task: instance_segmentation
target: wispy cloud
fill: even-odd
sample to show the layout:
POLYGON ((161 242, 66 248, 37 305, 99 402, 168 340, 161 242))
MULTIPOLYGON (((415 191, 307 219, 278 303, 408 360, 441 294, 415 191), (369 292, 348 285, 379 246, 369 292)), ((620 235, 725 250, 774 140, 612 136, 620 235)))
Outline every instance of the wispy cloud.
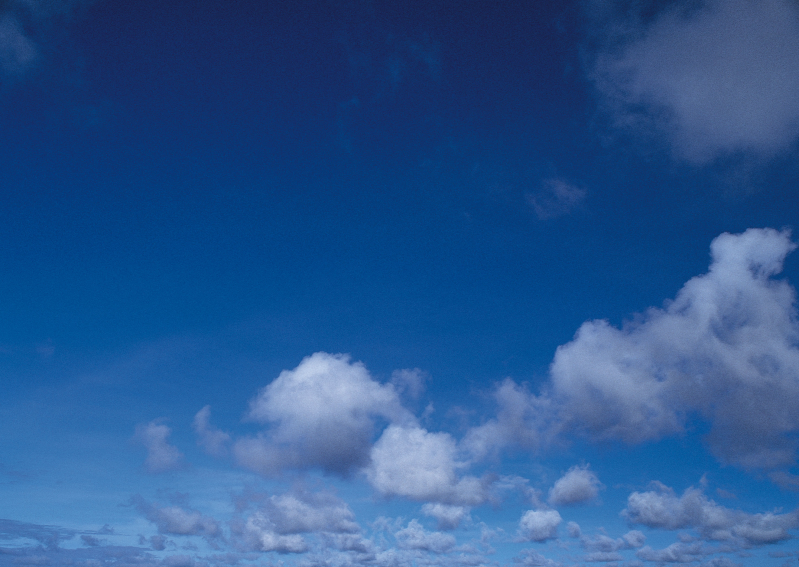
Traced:
POLYGON ((768 0, 753 2, 746 0, 708 0, 701 2, 671 2, 652 17, 648 3, 630 3, 625 11, 620 3, 592 4, 589 12, 594 18, 597 44, 601 45, 593 60, 592 78, 616 126, 638 136, 661 132, 671 142, 675 155, 700 165, 726 154, 744 151, 768 157, 788 150, 799 136, 799 14, 799 6, 789 0, 768 0))
POLYGON ((145 447, 147 451, 145 466, 146 470, 151 473, 159 473, 179 469, 184 465, 183 456, 179 450, 168 442, 172 430, 160 419, 144 424, 139 424, 136 428, 134 439, 145 447))

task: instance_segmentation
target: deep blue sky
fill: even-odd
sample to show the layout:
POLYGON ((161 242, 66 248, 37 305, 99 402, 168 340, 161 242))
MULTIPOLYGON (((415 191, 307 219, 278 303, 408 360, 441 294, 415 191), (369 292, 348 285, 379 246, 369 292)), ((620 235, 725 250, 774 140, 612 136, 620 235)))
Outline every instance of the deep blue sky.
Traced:
POLYGON ((799 10, 788 0, 681 2, 281 2, 193 3, 11 0, 0 4, 0 508, 0 565, 275 565, 571 565, 595 562, 635 565, 792 565, 797 561, 796 435, 799 430, 799 328, 791 293, 799 273, 791 235, 799 210, 799 10))

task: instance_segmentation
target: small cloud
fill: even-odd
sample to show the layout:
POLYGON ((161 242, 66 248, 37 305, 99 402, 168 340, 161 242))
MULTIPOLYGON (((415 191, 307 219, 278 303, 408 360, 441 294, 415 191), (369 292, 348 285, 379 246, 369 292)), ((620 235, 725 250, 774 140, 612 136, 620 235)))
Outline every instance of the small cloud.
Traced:
POLYGON ((544 220, 561 216, 568 214, 583 201, 586 195, 586 190, 576 186, 560 178, 553 178, 543 181, 539 191, 526 196, 528 202, 533 208, 539 219, 544 220))
POLYGON ((599 491, 603 486, 593 472, 589 470, 588 466, 582 467, 574 466, 564 476, 557 480, 550 491, 548 500, 551 505, 575 505, 585 503, 596 498, 599 491))
POLYGON ((136 428, 134 439, 147 448, 147 456, 145 462, 145 469, 151 473, 160 473, 180 469, 183 465, 183 455, 176 447, 168 443, 168 439, 171 433, 171 429, 162 423, 164 419, 158 419, 145 424, 139 424, 136 428))

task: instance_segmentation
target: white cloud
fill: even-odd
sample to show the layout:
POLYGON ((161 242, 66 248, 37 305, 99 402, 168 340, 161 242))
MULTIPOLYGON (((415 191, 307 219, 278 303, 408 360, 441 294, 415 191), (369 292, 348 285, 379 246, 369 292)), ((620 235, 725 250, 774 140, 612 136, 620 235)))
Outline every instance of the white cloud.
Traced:
POLYGON ((328 472, 346 474, 353 469, 367 464, 374 430, 374 418, 380 417, 390 421, 413 421, 412 417, 401 405, 393 386, 380 384, 372 379, 363 364, 359 362, 351 363, 346 355, 335 355, 319 352, 305 358, 294 370, 285 370, 251 402, 248 418, 273 426, 258 437, 239 440, 234 447, 234 453, 239 463, 262 473, 273 474, 286 467, 304 468, 318 467, 328 472))
POLYGON ((519 524, 519 534, 524 540, 542 542, 557 537, 557 529, 562 520, 560 514, 555 510, 529 510, 523 514, 519 524))
POLYGON ((168 439, 171 433, 171 429, 162 423, 162 420, 155 420, 146 424, 139 424, 136 428, 134 439, 147 448, 147 456, 145 462, 145 467, 148 472, 153 473, 165 472, 177 469, 183 465, 183 454, 174 446, 169 444, 168 439))
POLYGON ((550 491, 548 500, 551 505, 575 505, 587 502, 596 498, 602 485, 594 473, 586 467, 582 467, 574 466, 564 476, 557 480, 550 491))
POLYGON ((411 520, 406 527, 397 531, 394 535, 398 545, 402 549, 408 549, 426 551, 439 554, 448 552, 455 546, 456 540, 454 536, 440 532, 428 532, 419 524, 417 520, 411 520))
POLYGON ((663 309, 652 308, 620 329, 598 320, 583 323, 572 342, 558 348, 551 367, 552 393, 567 424, 601 439, 619 438, 634 444, 682 431, 689 412, 698 412, 713 425, 707 440, 713 452, 724 461, 748 467, 777 467, 795 462, 795 434, 799 429, 799 330, 794 303, 795 292, 787 282, 773 279, 782 269, 784 257, 795 248, 788 233, 769 229, 750 229, 741 235, 722 234, 711 243, 712 262, 708 273, 691 279, 663 309))
POLYGON ((456 506, 437 503, 425 503, 422 508, 422 513, 428 516, 438 519, 438 529, 453 529, 458 527, 462 521, 469 519, 469 514, 470 508, 465 506, 456 506))
MULTIPOLYGON (((654 127, 665 131, 678 155, 693 162, 703 163, 725 153, 745 150, 768 157, 789 148, 799 135, 799 6, 791 0, 707 0, 699 3, 684 1, 670 4, 652 19, 642 14, 646 3, 631 3, 632 10, 623 15, 618 9, 593 7, 590 15, 597 16, 595 27, 604 46, 596 57, 592 77, 615 116, 617 124, 639 129, 654 127)), ((615 8, 621 4, 608 3, 615 8)))
POLYGON ((462 505, 474 505, 482 503, 486 498, 486 491, 480 480, 474 477, 458 478, 457 470, 465 467, 467 463, 456 461, 457 445, 448 433, 432 433, 417 426, 408 427, 391 425, 385 431, 372 449, 372 462, 366 473, 371 484, 382 494, 403 496, 416 500, 462 505))
POLYGON ((655 482, 654 490, 640 493, 634 491, 628 498, 628 502, 623 514, 631 523, 643 525, 647 527, 671 530, 693 528, 704 538, 708 540, 729 542, 745 547, 757 546, 787 540, 790 536, 788 530, 799 528, 799 512, 779 513, 765 513, 751 514, 721 506, 706 497, 700 489, 689 488, 679 497, 669 488, 655 482))
POLYGON ((211 455, 220 457, 227 453, 227 445, 231 440, 230 435, 217 429, 210 425, 210 406, 206 404, 195 416, 193 422, 193 427, 198 436, 198 443, 205 451, 211 455))

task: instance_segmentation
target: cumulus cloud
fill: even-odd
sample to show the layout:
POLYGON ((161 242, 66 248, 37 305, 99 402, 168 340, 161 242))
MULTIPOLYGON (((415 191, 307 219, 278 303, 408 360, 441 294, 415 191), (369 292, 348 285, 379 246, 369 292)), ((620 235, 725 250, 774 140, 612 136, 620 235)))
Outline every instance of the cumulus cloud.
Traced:
POLYGON ((532 541, 541 542, 557 537, 557 529, 562 520, 560 514, 555 510, 528 510, 523 515, 519 523, 519 536, 527 541, 532 541))
POLYGON ((750 151, 763 156, 770 156, 788 149, 799 135, 799 6, 793 0, 707 0, 696 2, 683 1, 668 3, 652 18, 652 3, 592 3, 588 15, 594 19, 596 55, 593 59, 592 78, 618 126, 638 131, 655 129, 666 133, 677 155, 696 163, 703 163, 729 152, 750 151))
POLYGON ((422 508, 422 513, 438 520, 438 529, 445 530, 457 528, 461 522, 470 518, 469 514, 470 508, 465 506, 456 506, 437 503, 425 503, 422 508))
POLYGON ((453 438, 447 433, 432 433, 420 427, 391 425, 384 432, 372 449, 370 466, 366 471, 367 477, 374 488, 385 496, 396 495, 422 501, 438 502, 456 505, 478 505, 487 499, 486 490, 480 479, 468 476, 459 478, 457 471, 466 467, 468 463, 457 460, 457 446, 453 438))
POLYGON ((165 472, 181 468, 183 464, 183 454, 174 446, 168 443, 168 439, 172 430, 160 420, 155 420, 145 424, 139 424, 136 428, 134 439, 143 445, 147 451, 147 456, 145 462, 145 467, 148 472, 153 473, 165 472))
POLYGON ((426 551, 439 554, 449 552, 455 545, 456 541, 454 536, 440 532, 428 532, 419 524, 417 520, 411 520, 406 527, 399 530, 394 535, 398 545, 402 549, 408 549, 426 551))
POLYGON ((551 505, 575 505, 584 503, 592 500, 596 498, 602 485, 597 477, 587 466, 583 467, 575 466, 570 469, 564 476, 557 480, 550 491, 548 500, 551 505))
POLYGON ((413 421, 412 417, 402 406, 392 384, 383 385, 373 380, 361 362, 352 363, 346 355, 335 355, 319 352, 305 358, 294 370, 285 370, 251 402, 248 418, 272 426, 258 437, 239 440, 234 446, 234 453, 239 463, 264 474, 274 474, 287 467, 298 468, 320 468, 327 472, 345 474, 368 463, 376 417, 392 422, 413 421))
POLYGON ((752 514, 724 507, 707 498, 700 489, 690 488, 685 491, 682 496, 677 496, 673 490, 659 483, 654 483, 653 490, 645 492, 633 492, 628 498, 627 506, 622 513, 630 523, 642 525, 647 527, 671 530, 693 528, 704 538, 708 540, 729 542, 744 547, 750 547, 779 542, 790 538, 789 530, 799 528, 799 512, 781 513, 772 512, 752 514))
POLYGON ((796 315, 794 290, 787 282, 772 278, 781 271, 786 255, 795 248, 788 232, 769 229, 750 229, 742 234, 722 234, 711 243, 712 262, 708 273, 691 279, 663 309, 652 308, 619 329, 600 319, 582 324, 573 341, 558 348, 551 367, 552 393, 566 423, 601 439, 622 439, 632 444, 683 431, 688 414, 698 413, 713 425, 707 439, 711 449, 720 459, 747 467, 777 467, 794 463, 799 417, 799 329, 796 315))
POLYGON ((210 406, 206 404, 195 416, 193 422, 193 427, 198 437, 197 443, 209 454, 213 456, 220 457, 226 454, 228 445, 231 439, 230 435, 217 429, 210 425, 210 406))

